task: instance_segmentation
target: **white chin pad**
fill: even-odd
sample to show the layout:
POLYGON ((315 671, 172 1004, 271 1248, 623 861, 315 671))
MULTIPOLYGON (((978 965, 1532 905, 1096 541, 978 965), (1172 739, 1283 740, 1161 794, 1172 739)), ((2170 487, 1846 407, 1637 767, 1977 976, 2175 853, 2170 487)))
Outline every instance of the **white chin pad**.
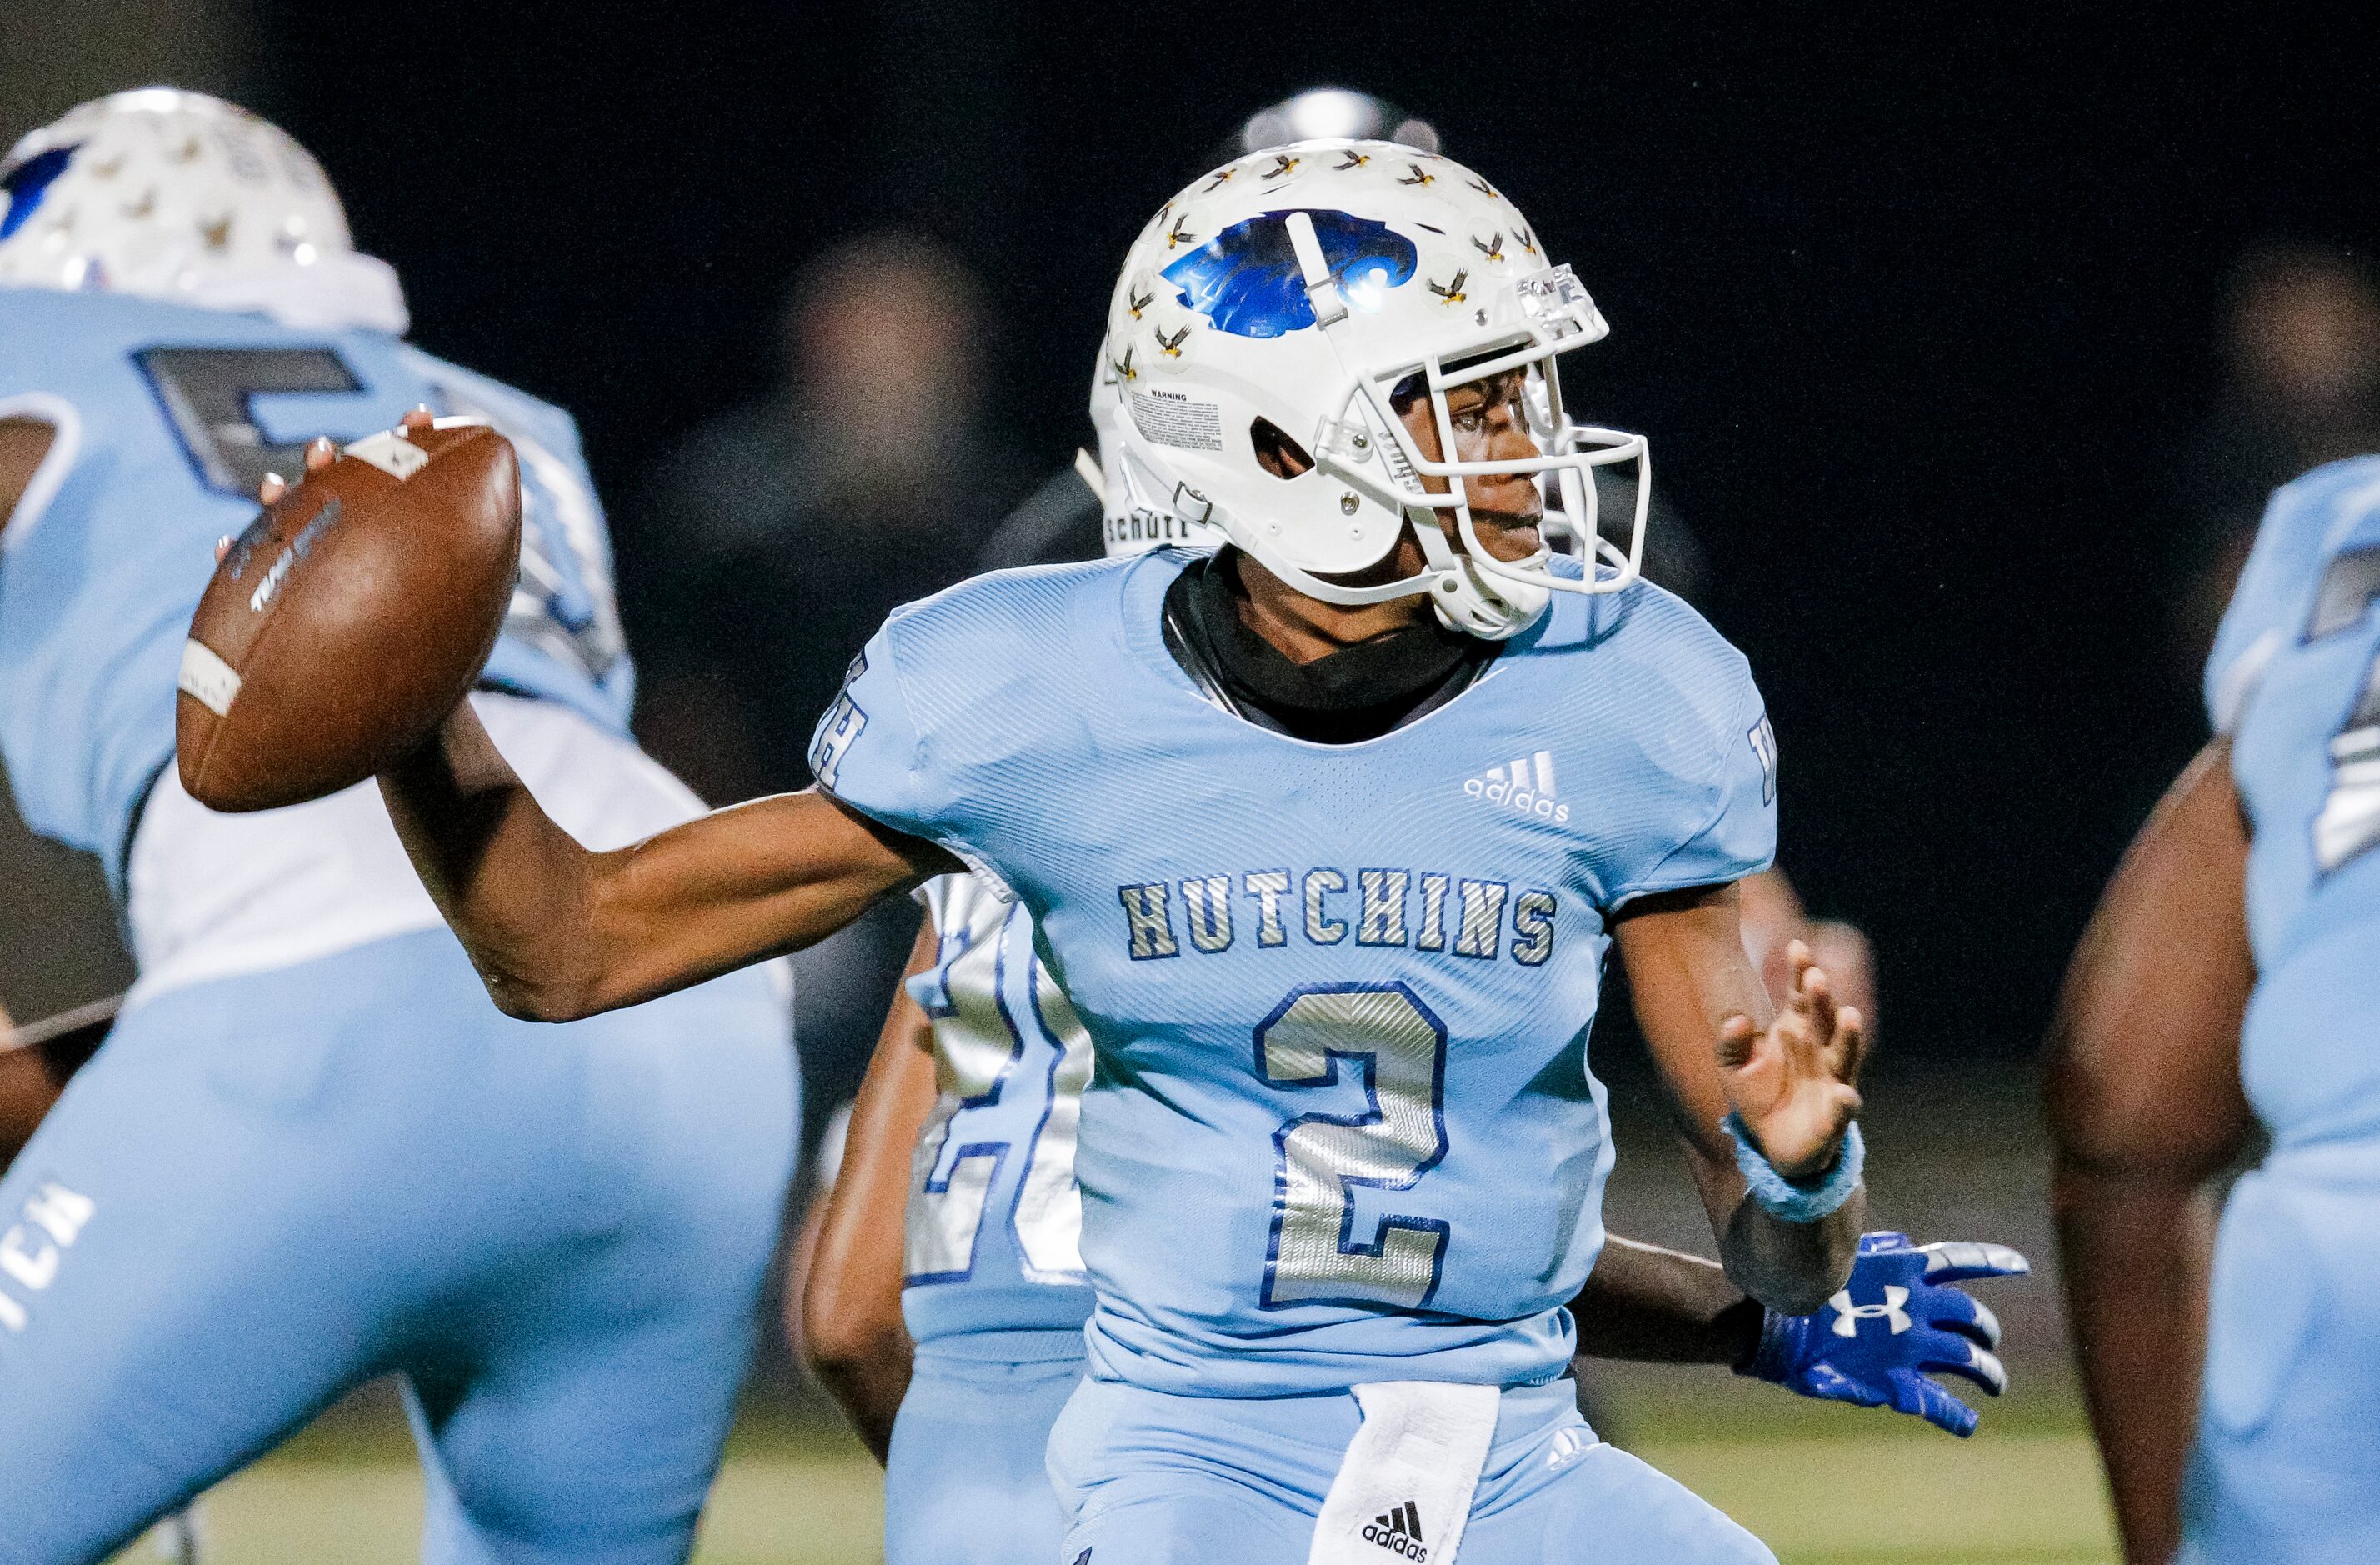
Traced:
POLYGON ((1431 570, 1430 599, 1440 622, 1450 629, 1492 640, 1505 639, 1528 628, 1542 614, 1550 600, 1550 588, 1527 581, 1514 581, 1483 573, 1467 553, 1459 553, 1449 544, 1433 514, 1415 512, 1411 521, 1431 570))

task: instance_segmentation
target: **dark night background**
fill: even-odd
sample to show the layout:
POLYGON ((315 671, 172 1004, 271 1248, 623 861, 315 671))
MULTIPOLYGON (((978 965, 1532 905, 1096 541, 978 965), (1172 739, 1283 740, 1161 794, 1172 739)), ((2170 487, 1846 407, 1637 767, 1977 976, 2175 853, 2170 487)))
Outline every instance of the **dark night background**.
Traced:
MULTIPOLYGON (((2025 1053, 2038 1038, 2065 955, 2130 831, 2203 734, 2192 686, 2166 649, 2173 465, 2215 391, 2214 312, 2242 246, 2278 232, 2358 245, 2375 215, 2369 49, 2305 18, 2063 20, 1774 7, 1755 18, 1665 7, 1477 11, 1439 6, 1128 7, 897 0, 826 6, 343 9, 280 1, 253 9, 239 91, 317 152, 343 191, 361 247, 397 265, 424 345, 575 409, 615 516, 626 596, 670 542, 638 511, 635 480, 674 436, 769 383, 783 284, 805 258, 865 224, 896 220, 941 234, 982 269, 1002 325, 992 350, 1006 423, 1056 467, 1084 438, 1082 394, 1114 267, 1136 225, 1255 105, 1322 80, 1379 91, 1436 121, 1449 151, 1501 184, 1596 292, 1615 334, 1570 361, 1573 398, 1606 421, 1649 432, 1659 485, 1699 531, 1716 567, 1705 607, 1754 660, 1787 758, 1783 856, 1816 913, 1861 921, 1878 941, 1891 1051, 2025 1053)), ((917 549, 965 548, 920 516, 917 549)))
MULTIPOLYGON (((1864 922, 1878 942, 1893 1049, 2028 1050, 2095 891, 2150 800, 2202 736, 2192 696, 2163 655, 2167 488, 2157 474, 2209 393, 2216 296, 2241 245, 2274 229, 2354 240, 2374 214, 2368 57, 2334 36, 2148 19, 2095 27, 1910 15, 1872 25, 1795 6, 1756 22, 1586 10, 1464 22, 1439 5, 1367 5, 1362 25, 1300 25, 1279 6, 1207 6, 1186 11, 895 2, 672 16, 498 7, 364 59, 304 6, 273 27, 267 111, 316 149, 342 185, 362 244, 400 267, 426 344, 572 406, 613 493, 672 435, 766 380, 779 286, 798 259, 866 221, 921 222, 978 261, 1006 326, 994 356, 1012 422, 1060 462, 1082 438, 1081 393, 1122 247, 1251 107, 1321 79, 1378 91, 1433 118, 1451 152, 1500 181, 1597 294, 1614 335, 1566 362, 1583 405, 1651 436, 1658 479, 1714 554, 1710 614, 1754 660, 1787 756, 1783 857, 1816 911, 1864 922)), ((624 573, 667 544, 620 514, 624 573)), ((959 547, 920 517, 919 549, 959 547)))

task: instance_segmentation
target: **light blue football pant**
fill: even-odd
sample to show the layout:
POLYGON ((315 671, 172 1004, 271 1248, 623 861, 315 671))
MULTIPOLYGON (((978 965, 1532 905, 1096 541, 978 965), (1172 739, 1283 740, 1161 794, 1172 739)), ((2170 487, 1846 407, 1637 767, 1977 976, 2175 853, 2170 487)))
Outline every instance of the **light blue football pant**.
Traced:
POLYGON ((42 1565, 94 1560, 287 1436, 348 1389, 390 1370, 408 1377, 430 1486, 424 1558, 440 1562, 669 1562, 685 1559, 756 1334, 756 1306, 794 1157, 796 1090, 785 1007, 763 974, 740 974, 650 1005, 560 1027, 514 1022, 496 1012, 452 937, 443 929, 384 941, 293 968, 172 991, 128 1013, 0 1184, 0 1561, 42 1565))
POLYGON ((1058 1554, 1064 1526, 1045 1465, 1050 1432, 1083 1373, 1081 1333, 1027 1332, 970 1335, 962 1353, 921 1343, 889 1445, 885 1488, 885 1565, 1048 1565, 1058 1554))
MULTIPOLYGON (((1352 1394, 1243 1401, 1175 1396, 1105 1381, 1085 1380, 1060 1417, 1050 1444, 1050 1475, 1071 1522, 1053 1565, 1305 1565, 1321 1504, 1362 1419, 1352 1394)), ((1576 1410, 1574 1383, 1565 1378, 1543 1387, 1507 1390, 1459 1550, 1460 1565, 1776 1565, 1770 1550, 1724 1514, 1641 1461, 1598 1440, 1576 1410)))
POLYGON ((2277 1153, 2236 1184, 2222 1220, 2216 1254, 2200 1425, 2185 1499, 2185 1560, 2197 1565, 2313 1565, 2371 1561, 2380 1549, 2380 1147, 2340 1146, 2277 1153))

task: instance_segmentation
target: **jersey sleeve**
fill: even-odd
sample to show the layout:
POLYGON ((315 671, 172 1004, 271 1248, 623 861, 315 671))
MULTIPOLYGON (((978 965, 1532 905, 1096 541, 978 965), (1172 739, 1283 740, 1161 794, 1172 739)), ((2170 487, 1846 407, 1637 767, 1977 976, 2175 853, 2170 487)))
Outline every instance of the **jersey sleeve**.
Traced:
POLYGON ((840 693, 816 724, 808 752, 808 762, 820 790, 894 831, 935 840, 938 811, 929 794, 922 734, 910 707, 888 623, 850 663, 840 693))
POLYGON ((2268 503, 2254 542, 2221 622, 2204 673, 2204 693, 2209 722, 2217 735, 2232 734, 2273 657, 2300 628, 2295 622, 2328 537, 2344 514, 2365 509, 2380 476, 2380 464, 2367 459, 2330 465, 2277 489, 2268 503))
POLYGON ((1738 687, 1728 716, 1710 736, 1711 752, 1705 783, 1681 813, 1682 828, 1658 855, 1648 859, 1609 896, 1611 907, 1645 894, 1735 881, 1767 868, 1774 861, 1777 834, 1778 751, 1774 731, 1748 672, 1738 664, 1735 679, 1738 687))

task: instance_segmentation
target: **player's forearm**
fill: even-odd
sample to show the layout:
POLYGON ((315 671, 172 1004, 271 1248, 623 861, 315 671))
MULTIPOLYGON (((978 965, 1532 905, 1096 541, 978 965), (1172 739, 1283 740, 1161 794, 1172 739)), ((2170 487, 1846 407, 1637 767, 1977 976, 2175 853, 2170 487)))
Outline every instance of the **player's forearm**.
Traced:
POLYGON ((897 1268, 889 1307, 870 1307, 869 1291, 850 1289, 846 1257, 838 1256, 829 1240, 834 1183, 813 1199, 789 1256, 784 1322, 790 1346, 848 1418, 864 1443, 880 1463, 887 1458, 892 1429, 911 1373, 914 1349, 900 1316, 897 1268))
POLYGON ((455 712, 435 740, 381 776, 382 793, 414 864, 502 1009, 533 1020, 562 1021, 641 1002, 780 953, 799 950, 844 927, 881 896, 959 866, 938 847, 885 831, 814 791, 767 798, 703 817, 621 850, 589 853, 548 818, 467 706, 455 712))
MULTIPOLYGON (((1809 1314, 1844 1285, 1854 1261, 1865 1206, 1859 1191, 1826 1218, 1802 1223, 1777 1217, 1750 1197, 1724 1124, 1735 1086, 1767 1100, 1764 1112, 1746 1112, 1786 1138, 1763 1148, 1778 1159, 1776 1174, 1789 1183, 1824 1179, 1842 1154, 1858 1098, 1849 1081, 1856 1073, 1857 1049, 1836 1061, 1803 1042, 1788 1050, 1767 997, 1745 957, 1738 915, 1740 892, 1730 885, 1649 896, 1628 904, 1615 928, 1615 940, 1630 981, 1637 1018, 1677 1113, 1694 1174, 1730 1280, 1768 1307, 1789 1315, 1809 1314), (1798 1087, 1782 1079, 1798 1074, 1798 1087)), ((1822 988, 1796 1001, 1795 1014, 1826 1000, 1822 988)))
POLYGON ((2225 743, 2216 743, 2181 775, 2129 851, 2078 949, 2047 1044, 2045 1102, 2054 1156, 2054 1195, 2078 1362, 2130 1559, 2163 1564, 2179 1538, 2179 1493, 2196 1411, 2213 1226, 2209 1184, 2242 1146, 2253 1124, 2240 1080, 2239 1036, 2255 976, 2244 922, 2246 838, 2225 743))
POLYGON ((849 1416, 864 1440, 881 1461, 910 1376, 914 1349, 903 1318, 904 1237, 913 1153, 937 1094, 929 1021, 907 991, 905 979, 931 970, 938 955, 937 934, 929 919, 921 926, 852 1110, 842 1160, 813 1215, 817 1237, 804 1287, 801 1339, 805 1359, 849 1416))
POLYGON ((2104 1459, 2127 1560, 2138 1565, 2166 1565, 2180 1544, 2180 1491, 2200 1396, 2196 1368, 2203 1358, 2215 1205, 2210 1190, 2160 1180, 2105 1176, 2063 1162, 2055 1172, 2053 1190, 2072 1339, 2090 1419, 2104 1459))
POLYGON ((1836 1211, 1811 1223, 1791 1221, 1771 1212, 1747 1195, 1735 1207, 1720 1241, 1722 1263, 1729 1279, 1760 1303, 1782 1315, 1805 1315, 1818 1310, 1848 1281, 1856 1257, 1859 1236, 1865 1223, 1865 1192, 1860 1188, 1836 1211))
POLYGON ((912 1374, 914 1346, 905 1333, 895 1329, 867 1342, 845 1342, 828 1349, 811 1341, 805 1358, 813 1373, 844 1412, 866 1447, 880 1464, 886 1461, 893 1427, 912 1374))
POLYGON ((461 705, 433 738, 378 779, 394 824, 428 891, 462 942, 499 1007, 514 1016, 557 1021, 601 1008, 592 1003, 607 964, 593 937, 590 911, 596 858, 551 819, 504 758, 468 703, 461 705))
POLYGON ((1729 1280, 1719 1263, 1610 1235, 1588 1281, 1572 1304, 1581 1357, 1683 1364, 1739 1364, 1748 1361, 1759 1344, 1763 1308, 1729 1280))
MULTIPOLYGON (((1715 1233, 1725 1275, 1732 1284, 1772 1311, 1788 1316, 1813 1314, 1846 1284, 1856 1261, 1859 1239, 1866 1219, 1864 1187, 1854 1187, 1841 1205, 1824 1217, 1807 1221, 1794 1221, 1765 1207, 1750 1190, 1722 1134, 1689 1122, 1684 1139, 1688 1163, 1715 1233)), ((1811 1177, 1824 1177, 1824 1168, 1811 1177)))

